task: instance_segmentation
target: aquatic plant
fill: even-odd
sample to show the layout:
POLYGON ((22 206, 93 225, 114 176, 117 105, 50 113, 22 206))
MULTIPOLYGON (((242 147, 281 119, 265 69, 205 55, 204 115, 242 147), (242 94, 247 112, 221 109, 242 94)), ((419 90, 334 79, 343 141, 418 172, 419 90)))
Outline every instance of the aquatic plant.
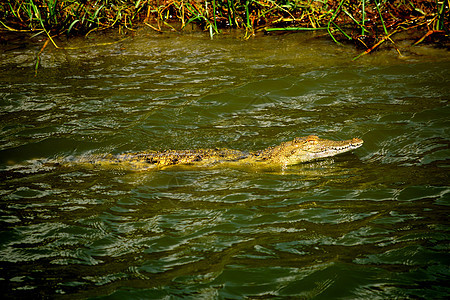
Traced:
POLYGON ((449 0, 309 0, 139 0, 135 1, 127 0, 7 0, 0 3, 0 24, 3 30, 18 31, 44 31, 51 40, 52 36, 63 34, 89 34, 93 31, 115 28, 121 32, 134 30, 143 24, 161 32, 168 30, 181 30, 192 23, 209 32, 210 38, 228 28, 241 28, 246 39, 260 32, 270 33, 276 31, 324 31, 337 43, 349 41, 370 51, 385 41, 391 41, 392 34, 410 29, 422 30, 425 34, 415 44, 431 38, 448 40, 450 7, 449 0))

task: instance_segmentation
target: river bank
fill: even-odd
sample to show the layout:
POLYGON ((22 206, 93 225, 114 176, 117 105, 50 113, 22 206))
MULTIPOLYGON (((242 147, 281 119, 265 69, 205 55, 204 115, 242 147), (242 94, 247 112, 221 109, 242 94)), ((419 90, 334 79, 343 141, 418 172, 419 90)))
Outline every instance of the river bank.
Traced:
POLYGON ((294 0, 290 1, 255 0, 169 1, 121 1, 117 0, 87 1, 64 1, 34 0, 26 1, 16 0, 0 6, 0 28, 7 31, 17 31, 44 32, 49 39, 62 35, 83 35, 87 36, 93 32, 113 28, 120 33, 133 31, 142 26, 147 26, 158 32, 183 31, 194 24, 199 27, 211 37, 225 33, 231 28, 240 29, 242 38, 247 39, 262 33, 278 31, 316 31, 327 36, 337 43, 350 42, 363 49, 370 49, 387 40, 395 45, 392 36, 397 33, 412 30, 421 34, 415 43, 425 42, 448 43, 449 21, 449 1, 399 0, 393 1, 376 0, 372 1, 347 1, 343 0, 319 1, 294 0))

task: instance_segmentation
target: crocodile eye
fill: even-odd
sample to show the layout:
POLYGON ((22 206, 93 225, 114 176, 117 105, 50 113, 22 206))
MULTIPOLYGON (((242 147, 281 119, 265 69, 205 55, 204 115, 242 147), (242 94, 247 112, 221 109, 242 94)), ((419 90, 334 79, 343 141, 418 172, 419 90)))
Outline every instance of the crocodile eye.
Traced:
POLYGON ((310 144, 314 144, 313 145, 318 143, 318 139, 319 139, 317 136, 311 135, 307 137, 306 142, 310 144))

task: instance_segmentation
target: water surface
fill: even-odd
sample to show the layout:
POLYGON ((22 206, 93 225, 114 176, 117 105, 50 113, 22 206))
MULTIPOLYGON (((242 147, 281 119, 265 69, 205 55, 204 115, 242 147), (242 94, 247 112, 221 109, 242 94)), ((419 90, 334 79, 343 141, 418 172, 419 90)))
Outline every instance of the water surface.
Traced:
POLYGON ((59 41, 61 46, 84 48, 60 50, 48 46, 35 78, 33 61, 42 44, 16 39, 2 46, 0 57, 0 282, 2 293, 12 298, 32 297, 107 298, 163 298, 168 296, 197 299, 280 298, 284 297, 328 299, 333 298, 445 298, 449 296, 449 223, 450 63, 448 51, 427 46, 411 47, 400 43, 401 57, 393 50, 384 50, 352 62, 358 50, 302 34, 263 36, 246 42, 227 35, 211 41, 204 33, 158 34, 142 31, 134 37, 108 45, 86 48, 89 44, 116 41, 114 37, 98 35, 95 40, 74 39, 69 42, 59 41), (49 167, 42 163, 49 159, 131 151, 225 147, 243 150, 259 150, 309 133, 332 139, 363 138, 364 146, 351 153, 281 169, 260 170, 241 168, 170 168, 154 172, 137 172, 125 168, 49 167))

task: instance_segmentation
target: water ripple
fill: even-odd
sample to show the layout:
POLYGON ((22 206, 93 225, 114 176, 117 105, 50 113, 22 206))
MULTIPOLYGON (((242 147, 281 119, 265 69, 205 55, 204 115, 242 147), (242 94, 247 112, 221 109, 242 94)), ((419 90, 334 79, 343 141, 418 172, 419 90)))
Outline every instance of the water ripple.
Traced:
MULTIPOLYGON (((334 48, 320 39, 301 40, 301 35, 267 36, 244 42, 228 38, 210 40, 194 33, 186 37, 148 33, 110 47, 49 53, 36 78, 31 64, 37 51, 0 52, 0 106, 0 224, 0 281, 10 297, 24 298, 68 296, 78 298, 105 297, 168 298, 313 298, 445 298, 448 294, 448 265, 449 149, 448 62, 438 49, 439 63, 434 56, 400 60, 393 53, 381 51, 349 65, 354 49, 334 48), (285 168, 184 167, 140 172, 120 167, 105 168, 76 164, 79 158, 97 154, 152 150, 224 147, 249 151, 259 150, 310 133, 333 139, 363 138, 365 145, 352 153, 285 168)), ((408 51, 426 51, 417 47, 408 51)))

